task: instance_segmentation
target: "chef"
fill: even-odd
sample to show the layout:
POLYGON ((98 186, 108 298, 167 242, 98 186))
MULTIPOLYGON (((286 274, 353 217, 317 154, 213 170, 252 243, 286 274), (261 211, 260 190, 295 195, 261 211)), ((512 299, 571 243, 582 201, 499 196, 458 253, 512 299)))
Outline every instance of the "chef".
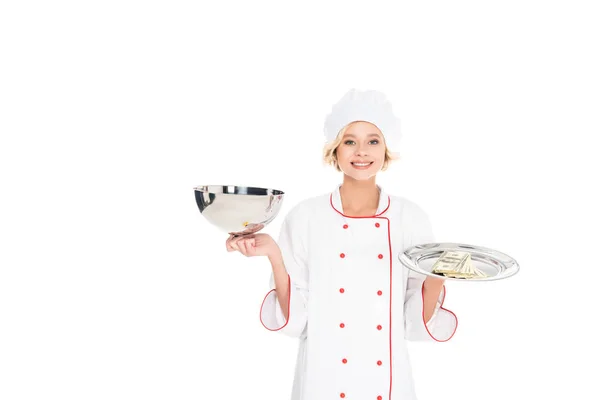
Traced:
POLYGON ((331 192, 308 198, 293 207, 283 221, 277 242, 267 234, 259 233, 244 237, 230 237, 226 243, 228 251, 238 251, 247 256, 267 256, 271 264, 270 290, 263 299, 260 309, 260 321, 266 329, 297 338, 299 345, 291 400, 417 400, 406 341, 446 342, 453 336, 457 327, 457 317, 443 306, 446 291, 443 279, 420 275, 403 266, 397 256, 411 246, 435 241, 428 215, 412 200, 386 192, 376 181, 377 173, 386 169, 395 158, 399 137, 399 122, 388 99, 380 92, 351 89, 334 105, 325 122, 326 145, 324 151, 324 161, 343 174, 343 181, 331 192))

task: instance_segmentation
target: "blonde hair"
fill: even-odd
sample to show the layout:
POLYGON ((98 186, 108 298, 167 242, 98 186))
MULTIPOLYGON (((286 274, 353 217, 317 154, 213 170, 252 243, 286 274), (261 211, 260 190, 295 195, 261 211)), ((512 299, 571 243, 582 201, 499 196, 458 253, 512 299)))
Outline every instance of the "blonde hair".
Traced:
MULTIPOLYGON (((323 151, 323 161, 325 165, 330 165, 334 167, 338 172, 342 172, 338 162, 337 155, 337 149, 341 143, 345 132, 355 121, 348 124, 341 129, 335 139, 331 142, 325 144, 323 151)), ((384 171, 388 169, 391 162, 395 160, 399 159, 399 157, 393 154, 387 146, 386 147, 385 156, 381 171, 384 171)))

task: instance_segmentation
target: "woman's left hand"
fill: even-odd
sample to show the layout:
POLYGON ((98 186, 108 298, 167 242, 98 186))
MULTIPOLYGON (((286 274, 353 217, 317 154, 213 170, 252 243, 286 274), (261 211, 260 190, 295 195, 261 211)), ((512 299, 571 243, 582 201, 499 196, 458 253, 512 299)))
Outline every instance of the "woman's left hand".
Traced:
POLYGON ((423 291, 423 300, 424 312, 423 317, 426 324, 431 318, 434 312, 438 299, 443 288, 445 279, 427 276, 424 282, 423 291))
POLYGON ((427 276, 425 280, 424 284, 427 288, 436 289, 441 289, 445 282, 445 279, 428 276, 427 276))

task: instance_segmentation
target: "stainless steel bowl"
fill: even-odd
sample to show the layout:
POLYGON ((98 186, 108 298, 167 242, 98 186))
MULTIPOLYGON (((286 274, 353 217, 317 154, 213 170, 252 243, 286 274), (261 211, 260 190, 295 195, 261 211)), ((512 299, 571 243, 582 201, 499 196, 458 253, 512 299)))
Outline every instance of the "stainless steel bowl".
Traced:
POLYGON ((275 219, 280 210, 283 201, 284 191, 266 188, 230 185, 229 186, 208 185, 194 187, 196 202, 201 214, 212 224, 224 231, 237 236, 251 234, 259 231, 275 219))

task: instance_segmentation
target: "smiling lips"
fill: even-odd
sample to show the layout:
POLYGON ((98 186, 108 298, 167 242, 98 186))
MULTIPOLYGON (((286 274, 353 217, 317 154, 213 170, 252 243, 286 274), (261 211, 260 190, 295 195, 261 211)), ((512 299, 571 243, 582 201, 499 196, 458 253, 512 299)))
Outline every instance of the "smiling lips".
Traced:
POLYGON ((373 163, 374 162, 351 162, 352 166, 356 169, 366 169, 370 167, 373 163))

